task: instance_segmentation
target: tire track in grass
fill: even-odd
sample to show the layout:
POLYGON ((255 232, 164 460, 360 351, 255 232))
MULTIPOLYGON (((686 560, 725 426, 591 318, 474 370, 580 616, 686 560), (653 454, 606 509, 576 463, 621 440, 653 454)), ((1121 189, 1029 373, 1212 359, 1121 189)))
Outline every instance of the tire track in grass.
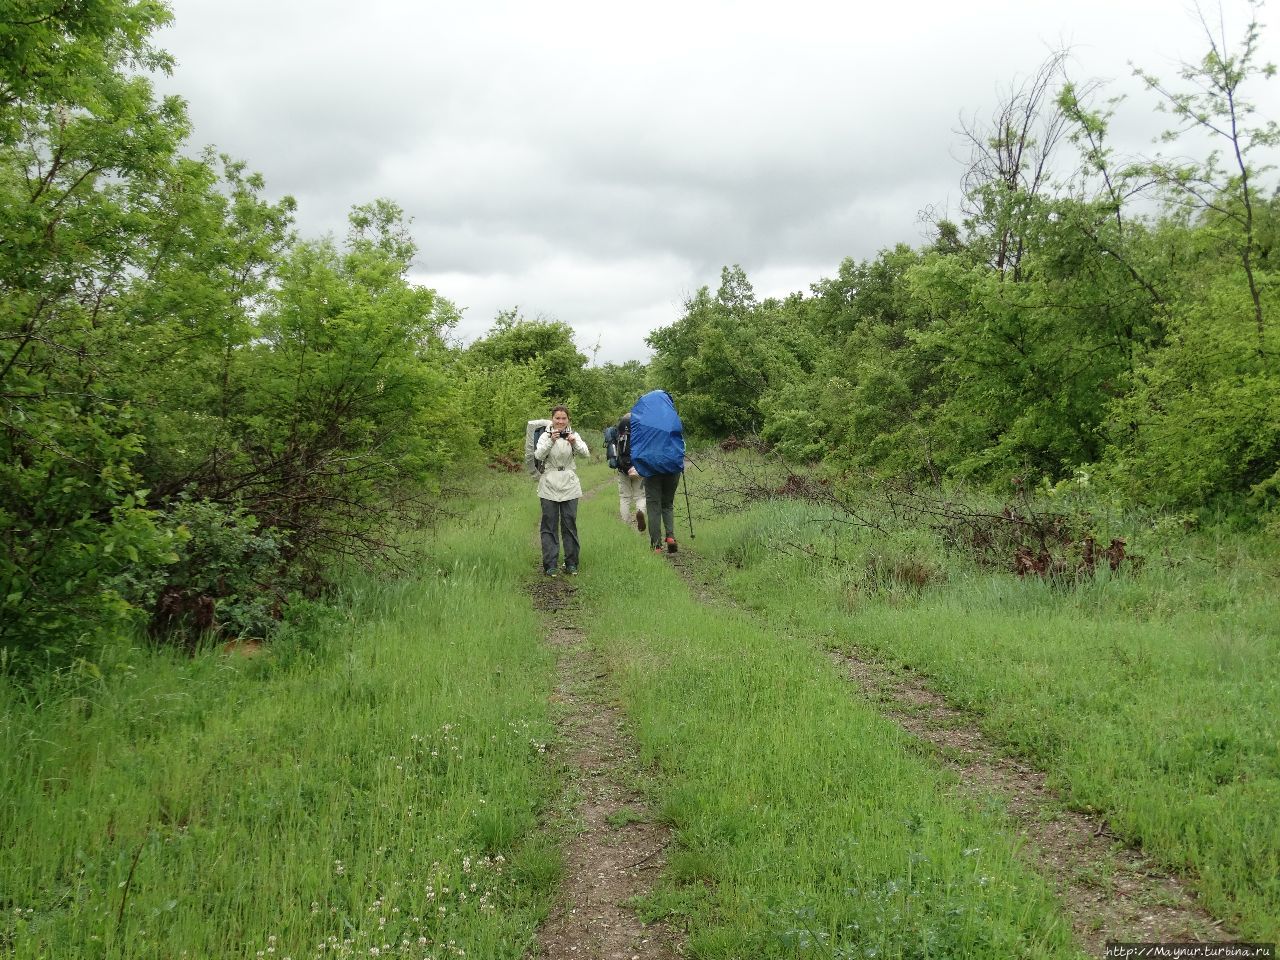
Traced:
MULTIPOLYGON (((1226 941, 1238 938, 1197 904, 1194 893, 1182 882, 1109 833, 1104 818, 1069 810, 1041 772, 1001 754, 966 713, 950 706, 942 696, 914 678, 903 677, 884 666, 841 648, 827 647, 828 657, 885 715, 923 743, 956 774, 961 788, 972 796, 998 798, 1025 846, 1026 862, 1053 885, 1079 943, 1093 955, 1102 956, 1107 940, 1146 942, 1226 941)), ((701 602, 730 605, 760 619, 698 573, 696 559, 687 550, 671 559, 701 602)))
POLYGON ((1196 903, 1194 895, 1179 879, 1158 868, 1139 850, 1126 845, 1107 830, 1105 818, 1068 809, 1042 772, 1001 754, 965 713, 948 705, 943 697, 920 682, 844 650, 830 649, 827 654, 892 720, 935 749, 940 758, 955 771, 963 788, 975 794, 990 793, 999 797, 1021 836, 1029 842, 1033 865, 1054 884, 1082 944, 1092 953, 1102 954, 1106 940, 1153 942, 1218 941, 1236 938, 1196 903))
POLYGON ((675 936, 664 924, 643 924, 630 904, 650 891, 665 866, 670 830, 654 818, 635 782, 638 770, 636 746, 624 732, 620 711, 612 704, 605 669, 576 626, 575 587, 571 581, 539 577, 533 588, 533 602, 549 621, 548 641, 556 651, 558 680, 555 693, 559 742, 568 771, 564 808, 569 808, 567 830, 574 832, 565 848, 565 870, 557 905, 538 933, 539 958, 558 960, 671 960, 680 954, 675 936))

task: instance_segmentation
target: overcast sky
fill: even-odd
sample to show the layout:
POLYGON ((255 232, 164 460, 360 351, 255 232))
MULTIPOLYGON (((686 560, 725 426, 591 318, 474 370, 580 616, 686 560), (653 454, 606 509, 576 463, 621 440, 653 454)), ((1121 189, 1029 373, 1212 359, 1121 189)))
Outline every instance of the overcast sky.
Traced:
MULTIPOLYGON (((741 263, 759 295, 785 295, 835 273, 843 257, 868 258, 887 245, 926 240, 925 207, 957 219, 964 147, 960 119, 987 116, 1011 86, 1034 71, 1055 47, 1071 48, 1073 77, 1108 80, 1110 92, 1130 95, 1114 122, 1113 135, 1128 150, 1146 150, 1163 123, 1152 98, 1131 76, 1130 60, 1173 81, 1179 61, 1200 59, 1206 46, 1192 6, 1177 0, 907 0, 869 4, 788 0, 623 4, 471 0, 170 0, 176 20, 157 40, 179 60, 175 75, 160 86, 189 100, 197 144, 213 144, 265 174, 269 196, 294 195, 304 235, 343 234, 350 206, 387 196, 407 210, 421 251, 415 277, 464 309, 460 338, 481 336, 501 308, 566 321, 601 362, 648 358, 644 336, 680 317, 683 299, 701 285, 717 286, 722 265, 741 263)), ((1243 0, 1223 0, 1227 33, 1233 44, 1242 34, 1248 9, 1243 0)), ((1264 115, 1280 119, 1280 80, 1253 89, 1264 115)), ((1280 61, 1280 11, 1275 8, 1276 29, 1263 31, 1264 60, 1280 61)))

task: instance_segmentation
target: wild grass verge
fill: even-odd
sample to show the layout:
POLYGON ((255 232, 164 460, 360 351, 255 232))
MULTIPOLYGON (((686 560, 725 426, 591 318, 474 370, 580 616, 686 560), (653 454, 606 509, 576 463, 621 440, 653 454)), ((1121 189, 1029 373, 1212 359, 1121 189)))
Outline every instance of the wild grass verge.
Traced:
POLYGON ((1135 524, 1125 535, 1145 560, 1141 569, 1064 580, 1042 579, 983 569, 950 551, 925 530, 883 533, 844 526, 833 551, 828 511, 797 500, 780 500, 702 522, 697 546, 717 567, 717 581, 774 627, 798 632, 812 644, 832 643, 923 674, 954 703, 971 711, 989 737, 1040 765, 1075 808, 1101 812, 1111 829, 1167 866, 1193 874, 1206 907, 1254 940, 1280 940, 1280 653, 1280 552, 1262 536, 1135 524), (824 559, 780 545, 817 542, 824 559))
POLYGON ((517 480, 490 477, 464 517, 442 525, 429 548, 434 563, 417 577, 393 582, 349 581, 343 605, 301 637, 250 657, 211 651, 192 657, 135 648, 104 651, 94 662, 27 687, 0 682, 0 954, 18 958, 430 956, 523 957, 559 873, 559 853, 535 832, 537 816, 557 790, 542 752, 551 732, 546 703, 553 666, 521 582, 528 572, 528 523, 509 503, 527 492, 517 480))

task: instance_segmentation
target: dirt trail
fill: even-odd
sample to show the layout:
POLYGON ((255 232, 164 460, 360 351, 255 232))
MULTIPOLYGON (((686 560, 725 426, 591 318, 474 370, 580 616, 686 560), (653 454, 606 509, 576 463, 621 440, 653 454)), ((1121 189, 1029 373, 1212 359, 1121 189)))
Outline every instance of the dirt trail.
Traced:
MULTIPOLYGON (((935 749, 936 756, 956 773, 960 789, 971 795, 999 797, 1020 838, 1025 841, 1024 860, 1055 887, 1079 944, 1096 957, 1104 954, 1106 940, 1165 943, 1233 940, 1233 935, 1196 903, 1194 891, 1111 834, 1103 818, 1068 810, 1060 797, 1047 786, 1045 774, 1006 756, 982 734, 973 717, 947 704, 944 698, 913 677, 902 677, 887 667, 843 650, 827 649, 832 660, 886 716, 935 749)), ((697 561, 685 550, 675 564, 701 601, 738 606, 699 574, 697 561)))
POLYGON ((557 725, 569 782, 564 796, 572 833, 566 848, 565 873, 557 906, 539 932, 539 959, 565 960, 672 960, 679 955, 677 937, 663 924, 643 924, 628 902, 649 891, 664 867, 670 830, 655 821, 635 783, 641 775, 634 745, 624 731, 619 710, 610 700, 606 672, 574 624, 576 580, 540 578, 533 589, 535 605, 546 614, 551 627, 549 641, 556 651, 559 677, 555 696, 559 715, 557 725))

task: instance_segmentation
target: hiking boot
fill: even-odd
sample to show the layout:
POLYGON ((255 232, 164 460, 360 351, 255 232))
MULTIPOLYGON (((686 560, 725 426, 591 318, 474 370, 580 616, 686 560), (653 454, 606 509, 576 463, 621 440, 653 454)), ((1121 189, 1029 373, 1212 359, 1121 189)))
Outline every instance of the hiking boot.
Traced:
POLYGON ((553 578, 557 577, 558 571, 554 568, 549 568, 544 571, 544 574, 546 577, 553 578))
POLYGON ((637 509, 635 519, 636 525, 639 532, 644 532, 646 528, 646 520, 645 513, 642 509, 637 509))
POLYGON ((653 552, 658 554, 662 554, 664 552, 664 548, 662 544, 659 544, 652 547, 653 552))
POLYGON ((571 576, 576 576, 578 573, 578 569, 577 565, 566 565, 564 569, 565 574, 571 576))
POLYGON ((676 540, 672 537, 667 537, 665 540, 666 550, 670 553, 674 553, 678 551, 678 545, 676 540))

